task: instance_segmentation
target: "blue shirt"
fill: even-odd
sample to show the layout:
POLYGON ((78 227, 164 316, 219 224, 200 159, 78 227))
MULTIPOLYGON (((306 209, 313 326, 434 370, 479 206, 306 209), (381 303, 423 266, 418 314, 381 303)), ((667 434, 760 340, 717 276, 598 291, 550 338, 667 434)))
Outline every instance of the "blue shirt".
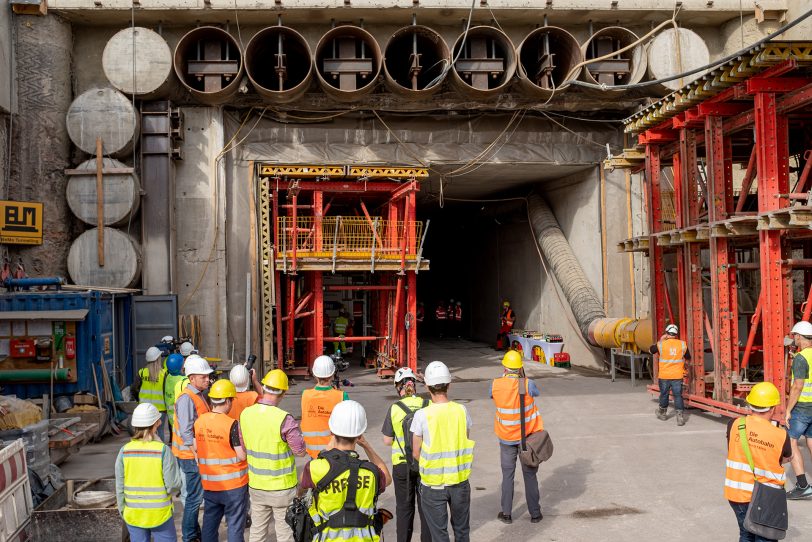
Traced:
MULTIPOLYGON (((529 396, 534 397, 540 397, 540 392, 538 388, 535 383, 531 379, 527 379, 529 396)), ((514 441, 506 441, 502 439, 498 439, 500 443, 513 446, 518 446, 521 442, 520 440, 514 441)), ((492 391, 493 384, 491 383, 489 390, 489 396, 491 399, 493 398, 492 391)), ((512 375, 505 375, 509 378, 518 378, 518 376, 512 375)), ((540 412, 540 408, 536 405, 537 408, 540 412)))

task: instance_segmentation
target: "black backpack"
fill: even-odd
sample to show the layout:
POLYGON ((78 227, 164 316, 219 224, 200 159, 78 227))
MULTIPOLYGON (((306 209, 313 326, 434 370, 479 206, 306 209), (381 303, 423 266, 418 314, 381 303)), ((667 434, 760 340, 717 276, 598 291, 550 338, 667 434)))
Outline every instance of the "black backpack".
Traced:
POLYGON ((404 435, 404 445, 401 449, 409 469, 413 472, 419 472, 419 461, 413 457, 413 452, 412 439, 414 434, 410 429, 416 411, 428 406, 429 401, 424 398, 421 406, 413 409, 401 401, 395 403, 406 415, 401 423, 402 434, 404 435))

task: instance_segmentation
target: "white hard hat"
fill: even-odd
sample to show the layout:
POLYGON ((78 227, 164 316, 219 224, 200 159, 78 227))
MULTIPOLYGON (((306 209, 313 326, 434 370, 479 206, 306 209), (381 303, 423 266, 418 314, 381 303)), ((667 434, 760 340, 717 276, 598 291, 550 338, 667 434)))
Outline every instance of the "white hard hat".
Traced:
POLYGON ((442 361, 432 361, 426 368, 424 375, 424 381, 427 386, 435 386, 443 384, 449 384, 452 380, 450 372, 447 366, 442 361))
POLYGON ((152 426, 161 416, 160 412, 157 410, 156 406, 150 403, 139 403, 133 411, 131 419, 131 425, 135 428, 147 428, 152 426))
POLYGON ((195 349, 193 345, 190 342, 186 341, 181 344, 179 348, 180 354, 186 357, 192 354, 192 353, 195 349))
POLYGON ((163 336, 161 340, 162 343, 170 343, 174 342, 174 338, 171 336, 163 336))
POLYGON ((233 367, 229 374, 229 379, 234 385, 237 392, 243 392, 247 390, 250 384, 250 376, 249 372, 245 366, 240 364, 233 367))
POLYGON ((334 435, 349 438, 354 438, 363 434, 367 428, 367 418, 365 410, 361 404, 352 400, 347 400, 338 403, 333 409, 328 424, 330 430, 334 435))
POLYGON ((800 321, 795 324, 790 332, 797 334, 807 337, 812 337, 812 323, 805 321, 800 321))
POLYGON ((668 334, 674 335, 678 335, 679 331, 678 326, 675 324, 671 324, 666 327, 665 332, 668 334))
POLYGON ((410 367, 400 367, 396 372, 394 376, 394 382, 398 383, 407 378, 411 378, 416 380, 416 376, 410 367))
POLYGON ((203 358, 195 354, 191 354, 186 360, 184 366, 186 376, 195 375, 207 375, 213 372, 208 362, 203 358))
POLYGON ((145 354, 145 358, 148 363, 156 361, 161 358, 161 350, 155 346, 148 348, 145 354))
POLYGON ((328 355, 322 355, 315 358, 311 373, 317 378, 329 378, 334 374, 336 369, 333 361, 328 355))

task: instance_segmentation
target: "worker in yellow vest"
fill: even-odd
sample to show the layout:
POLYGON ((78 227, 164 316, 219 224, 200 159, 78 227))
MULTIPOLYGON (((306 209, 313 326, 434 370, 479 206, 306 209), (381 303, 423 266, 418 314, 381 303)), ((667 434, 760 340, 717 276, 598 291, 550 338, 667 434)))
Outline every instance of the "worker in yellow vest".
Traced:
POLYGON ((774 426, 771 421, 776 407, 781 401, 779 390, 771 382, 762 382, 754 385, 746 399, 752 413, 745 417, 729 420, 727 428, 728 452, 727 456, 724 494, 734 511, 739 527, 741 541, 765 541, 769 540, 749 532, 743 524, 751 500, 755 481, 772 488, 783 488, 785 484, 785 473, 782 464, 790 461, 792 453, 789 436, 783 428, 774 426))
POLYGON ((673 394, 674 398, 677 426, 685 426, 684 403, 682 395, 683 381, 685 374, 685 361, 692 359, 686 343, 678 338, 679 332, 678 326, 672 323, 666 327, 666 332, 655 345, 651 346, 650 353, 659 356, 658 368, 659 404, 655 412, 658 419, 667 420, 667 409, 669 402, 669 393, 673 394))
POLYGON ((322 451, 317 458, 305 465, 302 476, 300 494, 310 489, 315 493, 308 512, 316 527, 317 534, 313 537, 313 541, 339 540, 353 542, 378 542, 381 534, 375 526, 377 513, 377 498, 392 481, 385 463, 363 436, 367 426, 367 418, 363 406, 354 401, 347 400, 336 405, 329 419, 329 428, 331 432, 331 440, 327 450, 322 451), (368 460, 361 460, 355 449, 358 444, 366 453, 368 460))
MULTIPOLYGON (((339 311, 339 314, 333 322, 333 331, 335 337, 346 337, 349 324, 349 321, 346 309, 342 307, 339 311)), ((333 343, 334 353, 339 351, 344 354, 347 354, 347 347, 345 341, 336 341, 333 343)))
MULTIPOLYGON (((166 374, 164 380, 163 388, 164 402, 166 406, 167 416, 169 423, 169 431, 171 440, 171 429, 174 422, 174 406, 176 398, 176 385, 184 379, 188 380, 183 374, 184 357, 177 353, 173 353, 168 356, 165 363, 166 367, 166 374)), ((181 387, 178 392, 182 391, 181 387)))
MULTIPOLYGON (((512 523, 512 511, 515 469, 521 442, 520 385, 524 387, 524 413, 525 435, 529 436, 544 429, 542 418, 534 399, 540 395, 538 388, 533 381, 525 378, 522 356, 516 350, 510 350, 502 357, 503 375, 492 382, 490 395, 495 403, 494 431, 500 444, 500 461, 502 474, 501 491, 501 509, 496 518, 507 524, 512 523)), ((521 463, 526 499, 531 523, 539 523, 542 519, 539 490, 537 475, 538 467, 532 468, 521 463)))
POLYGON ((247 510, 248 468, 245 451, 240 438, 239 422, 227 415, 237 394, 233 383, 224 378, 213 383, 208 394, 213 409, 199 416, 194 425, 195 440, 194 444, 203 490, 204 510, 201 542, 217 542, 220 523, 225 515, 227 527, 228 542, 243 542, 247 510))
POLYGON ((177 538, 173 517, 172 495, 180 490, 182 483, 181 474, 175 458, 166 445, 161 442, 156 433, 161 424, 161 414, 152 403, 140 403, 133 411, 131 422, 134 432, 132 439, 121 448, 115 463, 115 475, 117 507, 124 520, 132 542, 176 542, 177 538))
POLYGON ((391 406, 388 413, 385 417, 382 429, 384 444, 391 447, 392 476, 394 485, 396 504, 396 530, 398 542, 409 542, 412 538, 416 498, 421 524, 421 542, 431 542, 431 537, 425 519, 420 501, 420 480, 418 469, 413 468, 417 463, 412 454, 411 434, 408 429, 416 411, 429 405, 429 401, 416 394, 416 385, 417 377, 409 367, 400 367, 394 375, 394 384, 400 399, 391 406))
POLYGON ((421 502, 433 542, 449 542, 448 521, 450 512, 455 542, 468 542, 470 538, 470 489, 469 478, 472 466, 474 442, 468 438, 472 422, 465 406, 449 400, 448 392, 452 378, 447 366, 439 361, 433 361, 425 369, 424 381, 431 396, 432 404, 415 412, 411 428, 413 434, 413 456, 419 460, 419 470, 421 478, 421 502))
POLYGON ((795 486, 787 495, 788 499, 794 500, 805 499, 812 499, 812 486, 807 479, 805 472, 803 455, 800 445, 800 438, 805 436, 806 444, 812 454, 812 324, 806 321, 802 321, 795 324, 791 332, 793 341, 797 351, 793 359, 791 370, 792 382, 786 408, 786 417, 785 421, 792 445, 792 465, 796 478, 795 486))
POLYGON ((306 390, 302 393, 301 404, 301 428, 307 448, 307 452, 312 458, 316 458, 319 452, 325 449, 330 439, 330 433, 328 424, 333 408, 342 401, 348 399, 346 392, 332 388, 332 379, 336 369, 334 362, 329 356, 321 355, 315 359, 311 372, 317 380, 315 388, 306 390))
POLYGON ((287 507, 296 495, 297 475, 294 456, 306 456, 305 444, 298 424, 294 418, 278 406, 289 388, 287 375, 281 370, 275 369, 266 374, 261 383, 263 394, 257 403, 244 409, 240 417, 240 428, 247 455, 249 472, 249 488, 252 521, 249 533, 249 542, 263 542, 268 539, 268 530, 273 520, 276 542, 292 542, 293 534, 285 519, 287 507))
POLYGON ((189 381, 181 393, 177 395, 175 406, 175 418, 172 435, 172 451, 177 459, 184 477, 184 483, 182 495, 184 506, 182 524, 183 542, 192 542, 200 539, 201 533, 198 517, 199 508, 203 498, 203 491, 199 470, 193 445, 195 441, 194 424, 199 417, 210 410, 204 393, 210 386, 209 375, 213 372, 207 361, 194 353, 185 360, 185 371, 189 381))
POLYGON ((133 385, 132 392, 139 402, 153 404, 161 414, 162 425, 158 430, 158 436, 164 442, 168 442, 168 438, 164 437, 164 426, 166 426, 166 406, 163 393, 164 381, 166 375, 166 371, 161 363, 161 350, 156 347, 151 347, 146 350, 145 356, 146 366, 142 368, 138 371, 138 379, 133 385))
POLYGON ((239 420, 240 415, 244 409, 256 403, 260 396, 261 389, 261 384, 256 378, 254 370, 249 371, 244 365, 240 364, 234 366, 229 373, 229 380, 234 384, 236 391, 236 396, 233 401, 231 409, 228 414, 235 420, 239 420), (252 384, 255 389, 250 389, 252 384))

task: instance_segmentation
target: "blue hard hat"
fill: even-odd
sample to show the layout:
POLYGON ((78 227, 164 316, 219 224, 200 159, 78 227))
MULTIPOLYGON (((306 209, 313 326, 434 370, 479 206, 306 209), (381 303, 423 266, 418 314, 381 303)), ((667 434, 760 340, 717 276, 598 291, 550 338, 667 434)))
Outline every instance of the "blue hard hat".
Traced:
POLYGON ((184 363, 184 359, 182 355, 178 353, 174 353, 169 355, 166 361, 166 367, 169 373, 174 376, 182 375, 182 370, 184 363))

